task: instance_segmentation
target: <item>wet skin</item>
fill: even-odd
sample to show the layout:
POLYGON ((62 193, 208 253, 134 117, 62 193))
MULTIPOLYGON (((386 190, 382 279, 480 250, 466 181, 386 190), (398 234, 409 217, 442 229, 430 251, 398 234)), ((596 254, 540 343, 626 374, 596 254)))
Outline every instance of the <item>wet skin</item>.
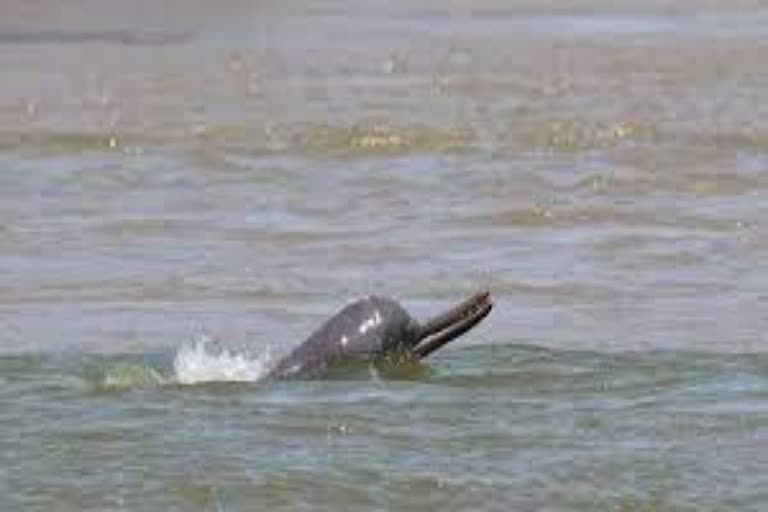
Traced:
POLYGON ((273 378, 306 378, 323 376, 334 362, 348 359, 375 360, 398 354, 413 360, 421 360, 471 329, 490 313, 492 304, 489 293, 483 290, 442 314, 432 318, 423 324, 413 319, 399 303, 391 299, 377 296, 369 296, 351 303, 328 320, 305 341, 276 364, 268 375, 273 378))

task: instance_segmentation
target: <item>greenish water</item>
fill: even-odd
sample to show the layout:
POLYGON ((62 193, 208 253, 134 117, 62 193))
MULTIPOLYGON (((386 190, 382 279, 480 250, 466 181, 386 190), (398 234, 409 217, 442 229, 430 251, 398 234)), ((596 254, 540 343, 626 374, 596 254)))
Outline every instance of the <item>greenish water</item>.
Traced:
MULTIPOLYGON (((447 351, 428 367, 387 378, 363 371, 322 381, 178 384, 172 354, 20 356, 0 358, 3 408, 0 414, 4 508, 16 510, 288 510, 304 509, 465 510, 759 510, 766 502, 765 473, 768 436, 768 359, 764 356, 665 352, 606 354, 583 351, 553 351, 536 346, 497 344, 447 351)), ((218 357, 210 354, 207 364, 214 365, 218 357)))

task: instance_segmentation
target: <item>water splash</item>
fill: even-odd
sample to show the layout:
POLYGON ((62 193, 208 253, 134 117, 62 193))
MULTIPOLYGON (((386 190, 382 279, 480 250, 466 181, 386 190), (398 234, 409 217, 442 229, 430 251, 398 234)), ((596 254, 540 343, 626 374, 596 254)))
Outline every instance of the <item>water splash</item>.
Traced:
POLYGON ((207 336, 203 335, 192 342, 184 344, 178 351, 174 360, 173 365, 177 382, 181 384, 193 384, 207 382, 256 382, 266 375, 270 367, 271 357, 268 349, 257 355, 251 355, 244 353, 231 352, 226 349, 215 347, 213 340, 207 336))

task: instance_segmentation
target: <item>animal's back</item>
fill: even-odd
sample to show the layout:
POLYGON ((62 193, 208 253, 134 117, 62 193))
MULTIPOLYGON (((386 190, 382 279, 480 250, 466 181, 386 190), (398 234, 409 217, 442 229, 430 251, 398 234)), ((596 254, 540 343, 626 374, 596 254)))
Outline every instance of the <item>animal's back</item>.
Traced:
POLYGON ((405 310, 396 302, 390 299, 376 296, 369 296, 349 304, 327 321, 305 341, 278 363, 269 375, 279 377, 309 377, 323 373, 334 360, 343 357, 371 358, 397 348, 398 344, 405 342, 409 330, 414 322, 405 310))

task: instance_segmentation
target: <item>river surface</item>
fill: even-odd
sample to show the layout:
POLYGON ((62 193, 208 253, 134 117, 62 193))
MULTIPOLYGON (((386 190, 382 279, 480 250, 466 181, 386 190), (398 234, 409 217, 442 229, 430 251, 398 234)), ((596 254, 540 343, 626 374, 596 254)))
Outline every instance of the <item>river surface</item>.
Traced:
POLYGON ((378 1, 41 1, 3 1, 0 37, 0 510, 112 511, 385 510, 649 511, 768 511, 768 5, 759 1, 378 1), (274 382, 260 380, 268 367, 350 299, 372 293, 395 297, 421 319, 482 288, 491 289, 496 308, 479 327, 415 368, 356 368, 321 380, 274 382))

